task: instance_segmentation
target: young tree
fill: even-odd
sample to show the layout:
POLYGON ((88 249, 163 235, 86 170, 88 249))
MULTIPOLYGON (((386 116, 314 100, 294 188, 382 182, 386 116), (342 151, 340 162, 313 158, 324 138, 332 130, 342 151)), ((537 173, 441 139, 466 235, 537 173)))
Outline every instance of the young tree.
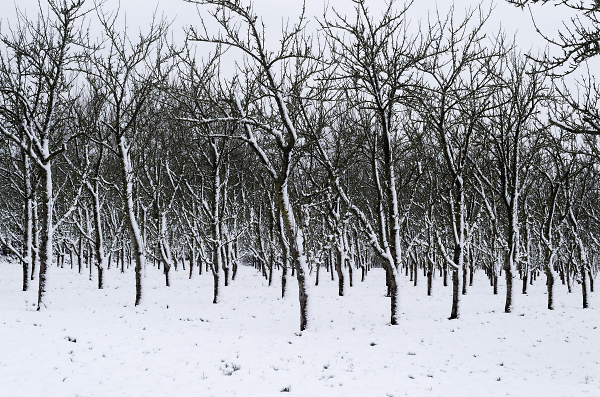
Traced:
POLYGON ((341 183, 341 171, 332 160, 326 140, 318 130, 313 134, 323 162, 341 199, 358 220, 363 230, 367 235, 373 248, 380 256, 384 265, 391 303, 391 324, 398 324, 399 284, 398 268, 402 262, 402 242, 400 228, 402 215, 399 206, 396 167, 396 146, 404 139, 402 125, 405 114, 407 92, 415 83, 416 65, 425 58, 431 38, 426 35, 409 36, 407 32, 408 23, 406 17, 408 6, 396 10, 394 1, 389 3, 379 20, 375 20, 371 15, 365 1, 355 1, 356 19, 349 19, 337 13, 335 21, 326 20, 321 24, 325 32, 332 58, 329 62, 335 66, 329 76, 323 77, 337 82, 337 87, 326 87, 325 90, 335 90, 341 94, 336 100, 350 102, 344 112, 355 113, 356 125, 366 127, 362 132, 372 144, 372 154, 369 167, 372 171, 370 178, 375 187, 377 202, 374 219, 370 220, 360 208, 365 208, 364 203, 357 203, 348 193, 341 183))
POLYGON ((447 228, 452 236, 451 253, 447 252, 439 235, 438 244, 448 265, 452 268, 453 299, 450 319, 456 319, 459 315, 460 280, 458 271, 463 269, 467 239, 467 179, 469 175, 469 156, 474 138, 482 121, 492 107, 489 101, 493 88, 491 72, 503 49, 495 41, 489 46, 482 45, 484 40, 483 27, 490 14, 485 14, 479 9, 479 15, 475 16, 476 10, 471 10, 462 21, 455 21, 452 9, 445 20, 439 21, 443 34, 435 42, 433 46, 434 56, 421 62, 420 67, 425 74, 421 94, 416 96, 415 107, 426 129, 433 137, 437 150, 442 153, 444 166, 443 173, 446 194, 444 198, 448 206, 447 217, 447 228))
MULTIPOLYGON (((477 137, 483 150, 488 150, 491 154, 491 162, 477 167, 478 179, 485 182, 488 189, 492 189, 504 207, 504 211, 500 212, 504 220, 506 254, 502 264, 506 279, 505 313, 511 313, 513 303, 513 271, 520 258, 520 241, 519 232, 522 228, 519 213, 519 201, 537 154, 541 125, 537 118, 543 102, 548 99, 548 88, 544 80, 544 76, 538 73, 531 73, 531 62, 510 50, 498 64, 495 79, 495 83, 498 87, 490 99, 494 107, 489 116, 483 124, 483 133, 477 137), (489 178, 483 175, 483 166, 491 169, 493 175, 489 178)), ((494 222, 495 216, 490 213, 490 217, 494 222)), ((488 203, 487 207, 495 205, 495 203, 488 203)), ((498 224, 492 228, 498 231, 498 224)))
POLYGON ((145 127, 140 116, 149 100, 164 78, 161 69, 168 56, 163 52, 163 47, 167 26, 164 22, 152 22, 146 35, 140 35, 137 42, 132 41, 126 29, 119 33, 117 25, 119 15, 105 13, 98 8, 98 17, 106 37, 99 50, 90 55, 86 62, 88 79, 94 90, 104 96, 106 109, 103 113, 103 119, 99 121, 107 130, 111 137, 109 142, 98 142, 114 153, 120 159, 121 191, 131 242, 136 263, 135 270, 136 285, 135 306, 142 302, 142 271, 145 266, 146 255, 145 250, 145 242, 136 214, 134 187, 136 176, 135 165, 132 161, 132 152, 137 134, 145 127))
MULTIPOLYGON (((21 124, 15 129, 9 129, 4 125, 0 125, 0 132, 25 152, 40 173, 41 220, 41 237, 39 253, 40 258, 38 300, 38 311, 44 306, 44 296, 46 289, 46 271, 52 262, 53 252, 53 232, 58 223, 53 220, 55 193, 53 186, 53 164, 57 157, 65 152, 67 145, 73 138, 73 132, 67 124, 74 102, 76 74, 73 70, 87 47, 86 32, 79 25, 86 13, 83 0, 63 1, 50 1, 49 5, 49 15, 40 10, 38 21, 28 20, 23 13, 18 13, 17 25, 10 36, 4 35, 0 38, 6 49, 2 59, 2 74, 0 92, 16 107, 12 110, 21 124)), ((75 209, 73 204, 66 214, 75 209)), ((2 106, 2 111, 8 110, 2 106)))
POLYGON ((303 36, 305 20, 303 13, 297 24, 283 34, 280 48, 273 53, 266 46, 266 32, 259 27, 261 22, 251 6, 244 6, 240 0, 185 0, 191 3, 214 6, 210 13, 222 29, 217 35, 211 35, 203 24, 203 31, 191 28, 188 35, 190 40, 222 45, 240 50, 245 58, 244 68, 236 83, 231 88, 230 106, 223 109, 223 116, 200 120, 205 123, 216 123, 225 121, 236 122, 244 127, 244 134, 236 137, 247 142, 269 174, 275 186, 277 200, 282 216, 299 287, 300 317, 300 330, 306 330, 309 319, 309 291, 307 259, 304 246, 304 230, 302 224, 297 221, 296 210, 290 198, 289 186, 294 157, 299 143, 299 132, 297 126, 297 98, 304 94, 318 67, 313 57, 311 40, 303 36), (245 25, 243 29, 238 19, 245 25), (284 71, 278 75, 278 70, 284 71))

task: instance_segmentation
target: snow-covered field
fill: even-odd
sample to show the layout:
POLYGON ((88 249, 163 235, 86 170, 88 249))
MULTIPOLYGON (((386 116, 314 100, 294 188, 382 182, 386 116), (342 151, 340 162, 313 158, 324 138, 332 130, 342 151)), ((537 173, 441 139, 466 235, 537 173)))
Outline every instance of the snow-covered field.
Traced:
POLYGON ((515 314, 503 314, 503 290, 496 296, 481 272, 462 301, 461 319, 448 321, 451 287, 443 288, 439 279, 434 280, 434 297, 427 297, 423 275, 417 288, 404 279, 401 286, 402 324, 389 327, 389 301, 384 297, 385 283, 382 270, 374 269, 363 283, 357 282, 347 297, 338 297, 335 283, 322 271, 320 285, 312 289, 312 330, 300 334, 296 282, 289 278, 290 294, 286 299, 279 299, 279 283, 267 288, 265 280, 252 268, 242 266, 234 283, 225 289, 222 303, 212 304, 212 277, 205 275, 188 280, 184 271, 172 272, 172 288, 164 287, 162 274, 152 268, 147 272, 144 306, 134 307, 134 276, 131 268, 124 275, 113 269, 106 271, 106 289, 97 291, 94 282, 70 269, 49 269, 47 296, 48 310, 35 312, 37 282, 29 292, 20 292, 20 266, 2 261, 0 265, 0 396, 281 396, 330 396, 600 396, 600 304, 597 292, 590 297, 591 309, 580 309, 580 291, 576 286, 570 295, 561 284, 556 289, 556 311, 546 311, 543 277, 534 284, 528 296, 516 295, 515 314))

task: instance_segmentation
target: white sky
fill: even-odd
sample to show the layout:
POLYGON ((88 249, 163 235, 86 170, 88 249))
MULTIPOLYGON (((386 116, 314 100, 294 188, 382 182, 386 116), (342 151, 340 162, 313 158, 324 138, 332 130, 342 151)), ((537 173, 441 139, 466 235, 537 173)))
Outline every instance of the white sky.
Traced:
MULTIPOLYGON (((167 20, 172 21, 172 34, 176 45, 183 43, 185 27, 199 24, 199 17, 195 5, 178 0, 105 0, 104 10, 115 10, 120 6, 120 14, 124 21, 125 16, 131 34, 139 30, 146 31, 155 11, 159 17, 163 15, 167 20)), ((534 53, 542 52, 547 45, 544 39, 536 32, 528 9, 520 9, 509 4, 504 0, 454 0, 455 10, 461 12, 468 8, 474 8, 481 4, 484 10, 495 7, 487 24, 487 30, 494 35, 501 27, 509 38, 515 35, 517 44, 522 52, 532 51, 534 53)), ((283 21, 295 22, 302 8, 302 0, 254 0, 254 8, 258 15, 262 17, 266 26, 267 38, 273 39, 272 44, 277 44, 283 21)), ((568 18, 572 15, 563 7, 556 7, 552 5, 540 6, 532 6, 532 11, 539 28, 548 36, 555 37, 564 20, 568 22, 568 18)), ((415 0, 409 12, 412 26, 417 26, 420 20, 426 22, 429 14, 435 20, 435 11, 437 6, 444 17, 453 2, 441 0, 415 0)), ((6 25, 15 20, 15 3, 30 16, 33 20, 37 14, 38 0, 0 0, 0 17, 2 31, 6 33, 6 25)), ((322 18, 325 2, 340 12, 349 15, 354 13, 353 2, 349 0, 306 0, 306 14, 311 20, 315 17, 322 18)), ((377 16, 386 4, 385 0, 366 0, 373 15, 377 16)), ((200 12, 209 19, 206 6, 200 6, 200 12)), ((47 7, 46 0, 40 0, 43 8, 47 7)), ((309 29, 316 29, 316 23, 309 24, 309 29)), ((239 60, 235 54, 230 52, 231 59, 239 60)), ((199 55, 209 49, 199 48, 199 55)), ((88 6, 93 6, 93 0, 87 0, 88 6)), ((227 58, 223 64, 232 64, 227 58)), ((398 0, 396 5, 401 6, 403 2, 398 0)), ((593 61, 593 66, 600 62, 593 61)), ((569 78, 577 78, 575 74, 569 78)), ((229 67, 224 66, 224 72, 229 67)))
MULTIPOLYGON (((120 0, 107 0, 104 9, 115 9, 121 4, 121 14, 127 16, 127 23, 132 30, 143 29, 151 21, 153 12, 157 10, 159 15, 164 14, 168 20, 173 20, 173 31, 177 39, 184 27, 199 22, 195 6, 180 0, 120 0)), ((508 4, 503 0, 497 0, 487 29, 496 32, 501 24, 509 37, 516 33, 519 45, 525 51, 531 48, 545 47, 545 43, 534 30, 528 9, 522 10, 508 4)), ((280 30, 282 20, 289 18, 292 22, 301 11, 302 0, 254 0, 255 9, 265 20, 267 31, 272 33, 275 39, 280 30)), ((552 35, 565 16, 564 10, 551 6, 535 7, 534 12, 537 22, 542 29, 552 35)), ((14 19, 16 4, 31 17, 35 17, 37 10, 37 0, 0 0, 0 18, 4 25, 14 19)), ((409 13, 414 19, 414 25, 420 19, 426 20, 428 13, 434 13, 437 5, 444 15, 452 2, 449 1, 416 0, 409 13)), ((306 0, 307 15, 322 17, 324 0, 306 0)), ((349 0, 329 0, 329 5, 348 14, 353 14, 353 3, 349 0)), ((477 6, 480 1, 472 0, 454 0, 455 7, 458 11, 477 6)), ((373 0, 368 2, 370 8, 374 11, 382 9, 385 3, 383 0, 373 0)), ((489 8, 493 1, 482 0, 483 9, 489 8)), ((45 1, 41 0, 44 6, 45 1)))

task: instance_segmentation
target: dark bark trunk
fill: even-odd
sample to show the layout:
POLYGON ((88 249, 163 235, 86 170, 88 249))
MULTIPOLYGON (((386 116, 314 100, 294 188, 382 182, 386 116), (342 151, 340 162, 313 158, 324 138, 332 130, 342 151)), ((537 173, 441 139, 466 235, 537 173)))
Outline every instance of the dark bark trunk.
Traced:
POLYGON ((52 187, 50 164, 46 164, 44 169, 41 173, 42 199, 42 217, 41 238, 39 252, 40 259, 39 272, 38 304, 37 308, 38 312, 44 304, 44 297, 46 290, 46 273, 49 266, 51 266, 52 260, 52 213, 53 208, 52 197, 53 192, 52 187))
POLYGON ((315 286, 318 286, 319 284, 319 279, 320 267, 320 263, 317 263, 316 276, 315 286))
POLYGON ((170 287, 170 281, 169 277, 171 265, 164 263, 163 268, 163 272, 165 276, 165 283, 167 287, 170 287))
MULTIPOLYGON (((300 316, 300 330, 303 331, 306 329, 308 322, 308 315, 307 310, 308 296, 306 292, 306 280, 304 272, 302 268, 299 265, 296 272, 297 274, 297 278, 299 289, 300 316)), ((293 266, 292 269, 295 267, 297 266, 293 266)), ((296 262, 296 258, 294 262, 296 262)))
POLYGON ((343 264, 342 263, 342 252, 338 249, 335 263, 335 267, 338 277, 338 295, 340 296, 344 296, 344 276, 343 272, 341 268, 343 264))
POLYGON ((474 264, 472 259, 469 268, 469 286, 473 286, 474 272, 474 264))
POLYGON ((347 259, 348 275, 349 287, 352 287, 353 285, 353 271, 351 262, 348 260, 347 259))
POLYGON ((466 295, 467 293, 467 267, 466 263, 463 263, 462 270, 462 295, 466 295))
POLYGON ((273 268, 272 264, 271 266, 269 266, 268 282, 268 286, 271 286, 272 282, 273 268))
POLYGON ((547 285, 548 305, 548 309, 550 310, 554 310, 553 294, 554 276, 552 273, 551 269, 546 269, 547 285))
POLYGON ((459 319, 459 311, 460 287, 460 280, 459 269, 456 267, 460 265, 459 264, 461 255, 461 248, 459 244, 456 244, 454 250, 454 256, 453 260, 455 265, 452 269, 452 282, 453 286, 452 307, 451 315, 448 319, 459 319))
POLYGON ((398 288, 396 283, 394 279, 390 285, 391 305, 391 325, 397 325, 397 313, 398 309, 397 292, 397 288, 398 288))
POLYGON ((513 291, 512 293, 513 285, 513 275, 511 263, 512 257, 514 251, 510 251, 506 257, 504 267, 506 284, 506 288, 505 313, 511 313, 512 309, 512 301, 513 291))
POLYGON ((23 275, 22 284, 22 290, 27 292, 28 288, 29 276, 29 265, 26 259, 22 264, 22 277, 23 275))
POLYGON ((414 280, 413 286, 417 286, 418 276, 418 262, 416 259, 411 262, 413 262, 413 266, 414 270, 413 269, 414 276, 414 280))
POLYGON ((39 239, 39 233, 37 225, 38 217, 37 206, 34 200, 32 211, 32 235, 33 241, 32 248, 31 271, 31 276, 30 280, 35 280, 36 264, 38 259, 39 239))
POLYGON ((284 261, 284 265, 282 266, 281 285, 281 294, 282 298, 284 298, 286 294, 287 274, 287 267, 284 261))
POLYGON ((587 289, 586 272, 582 265, 581 273, 582 279, 582 306, 584 309, 588 308, 588 298, 587 289))
POLYGON ((98 289, 103 289, 103 268, 100 266, 98 266, 98 289))
POLYGON ((219 273, 213 270, 214 295, 213 304, 217 304, 219 300, 219 273))
POLYGON ((448 273, 447 264, 444 264, 443 267, 443 285, 444 287, 448 286, 448 273))
POLYGON ((428 268, 427 273, 427 295, 430 296, 431 296, 432 292, 432 282, 434 270, 433 269, 433 264, 431 263, 429 263, 427 267, 428 268))

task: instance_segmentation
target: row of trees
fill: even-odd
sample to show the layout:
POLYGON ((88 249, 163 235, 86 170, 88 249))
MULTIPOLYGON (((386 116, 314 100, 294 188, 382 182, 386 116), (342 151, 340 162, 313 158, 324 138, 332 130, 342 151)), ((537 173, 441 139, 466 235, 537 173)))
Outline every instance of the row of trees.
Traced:
POLYGON ((90 13, 83 0, 54 0, 35 22, 22 15, 0 39, 1 226, 0 241, 23 264, 23 291, 39 273, 38 310, 43 309, 47 267, 69 254, 81 273, 84 259, 97 270, 98 289, 103 287, 103 272, 115 257, 122 271, 135 260, 136 306, 144 297, 142 272, 149 260, 164 272, 167 287, 171 268, 187 262, 190 276, 206 267, 214 276, 214 303, 218 302, 221 288, 235 278, 238 263, 253 262, 272 281, 273 269, 281 269, 282 296, 286 294, 288 269, 299 285, 300 329, 308 327, 312 277, 322 266, 337 274, 340 297, 352 286, 354 269, 365 273, 374 263, 385 268, 391 324, 399 322, 398 284, 403 268, 415 278, 423 270, 431 294, 433 273, 450 274, 453 294, 451 318, 459 318, 459 302, 476 270, 485 271, 496 293, 498 276, 506 278, 506 312, 511 312, 517 272, 525 294, 532 277, 544 272, 548 290, 548 309, 553 309, 555 271, 582 283, 584 309, 598 264, 598 146, 594 135, 580 135, 581 129, 600 131, 596 109, 598 90, 593 79, 582 80, 577 96, 500 33, 491 37, 484 27, 490 12, 475 8, 459 19, 453 11, 416 29, 409 28, 406 9, 391 2, 381 15, 374 18, 363 0, 355 0, 355 15, 327 14, 321 19, 317 38, 307 35, 305 15, 281 34, 277 47, 269 47, 268 33, 253 9, 237 0, 187 1, 204 5, 200 13, 212 19, 188 30, 186 43, 168 43, 169 29, 163 21, 153 22, 146 34, 133 36, 118 27, 118 16, 95 5, 90 13), (232 79, 221 72, 227 49, 240 54, 232 79), (103 27, 98 40, 84 27, 91 17, 103 27), (210 53, 196 54, 198 42, 211 44, 210 53))

